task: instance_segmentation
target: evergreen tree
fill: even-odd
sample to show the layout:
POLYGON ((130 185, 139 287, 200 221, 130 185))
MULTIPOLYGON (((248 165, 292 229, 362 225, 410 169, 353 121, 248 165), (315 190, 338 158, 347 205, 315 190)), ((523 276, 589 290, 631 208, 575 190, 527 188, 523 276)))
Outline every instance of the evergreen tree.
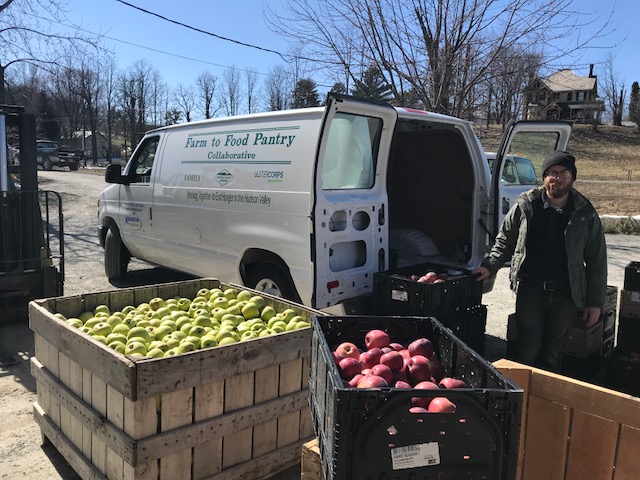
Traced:
POLYGON ((370 66, 363 74, 362 80, 356 80, 354 89, 352 88, 351 93, 353 96, 380 101, 389 101, 391 94, 390 89, 378 67, 374 66, 370 66))
POLYGON ((293 94, 293 107, 296 108, 315 107, 320 105, 320 100, 317 91, 316 83, 312 79, 306 78, 308 79, 301 79, 296 83, 293 94))
POLYGON ((629 105, 629 119, 635 123, 639 131, 640 129, 640 86, 637 81, 633 83, 631 89, 629 105))

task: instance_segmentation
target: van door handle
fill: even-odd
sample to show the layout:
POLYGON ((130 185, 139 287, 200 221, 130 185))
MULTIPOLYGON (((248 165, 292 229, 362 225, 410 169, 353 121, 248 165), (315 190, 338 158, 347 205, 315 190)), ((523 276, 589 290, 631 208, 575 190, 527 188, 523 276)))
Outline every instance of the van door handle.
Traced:
POLYGON ((508 198, 504 197, 502 199, 502 212, 503 214, 507 214, 510 208, 510 203, 508 198))
POLYGON ((153 219, 152 211, 152 207, 149 208, 149 213, 150 221, 154 220, 153 219))

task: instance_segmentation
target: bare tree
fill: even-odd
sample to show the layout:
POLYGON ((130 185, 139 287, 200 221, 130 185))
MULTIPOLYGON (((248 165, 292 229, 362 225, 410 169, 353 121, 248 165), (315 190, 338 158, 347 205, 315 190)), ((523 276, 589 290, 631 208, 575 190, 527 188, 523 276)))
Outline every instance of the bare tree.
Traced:
POLYGON ((219 103, 224 110, 227 116, 231 116, 239 114, 240 110, 240 72, 238 68, 234 66, 230 66, 224 71, 222 77, 221 88, 218 92, 218 99, 219 103))
POLYGON ((287 0, 285 8, 267 9, 267 20, 272 30, 306 47, 306 58, 313 58, 338 73, 344 71, 352 81, 359 78, 362 70, 372 66, 378 66, 395 98, 406 98, 409 92, 428 110, 464 116, 477 106, 473 100, 476 86, 487 78, 491 66, 508 51, 516 47, 524 53, 543 51, 545 65, 561 63, 570 54, 580 51, 606 34, 609 19, 581 13, 573 0, 507 0, 499 5, 494 0, 337 0, 287 0), (596 33, 586 37, 578 34, 587 26, 596 33))
POLYGON ((0 50, 2 57, 0 64, 0 103, 6 103, 5 94, 5 72, 8 67, 17 63, 27 63, 42 67, 51 68, 59 63, 58 53, 64 50, 66 46, 73 45, 77 46, 82 45, 98 48, 99 37, 85 35, 78 29, 71 33, 53 29, 56 24, 69 24, 69 20, 66 16, 68 9, 66 0, 4 0, 0 5, 0 50))
POLYGON ((293 84, 292 77, 285 67, 280 65, 271 68, 265 83, 268 107, 269 111, 275 111, 288 109, 291 105, 293 84))
POLYGON ((205 119, 209 119, 213 117, 218 109, 213 109, 213 103, 216 87, 217 78, 209 72, 203 72, 196 78, 196 86, 203 105, 201 109, 205 119))
POLYGON ((604 78, 599 83, 603 88, 603 95, 610 114, 612 118, 613 125, 621 126, 622 122, 626 93, 624 85, 624 80, 621 80, 619 74, 615 69, 614 62, 614 58, 612 54, 607 55, 604 65, 604 78))
POLYGON ((259 94, 257 85, 258 83, 257 72, 254 68, 248 67, 245 69, 245 73, 247 101, 247 113, 253 113, 258 111, 257 98, 258 100, 259 94))
POLYGON ((192 113, 196 106, 195 93, 192 86, 186 86, 179 82, 174 92, 174 97, 181 113, 184 117, 186 122, 192 122, 192 113))

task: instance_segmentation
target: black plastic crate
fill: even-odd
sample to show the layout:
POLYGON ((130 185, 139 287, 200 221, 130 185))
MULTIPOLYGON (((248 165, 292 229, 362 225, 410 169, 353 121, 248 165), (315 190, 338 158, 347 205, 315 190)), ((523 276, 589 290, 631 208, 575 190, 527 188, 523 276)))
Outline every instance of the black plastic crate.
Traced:
POLYGON ((374 312, 378 315, 409 316, 431 316, 442 317, 471 306, 480 305, 482 296, 482 282, 478 282, 475 276, 471 275, 470 270, 462 269, 457 269, 434 263, 424 263, 405 267, 374 273, 374 312), (448 278, 444 282, 431 284, 423 283, 413 280, 412 276, 420 277, 429 271, 433 271, 438 274, 447 274, 448 278))
POLYGON ((620 315, 618 321, 617 344, 624 352, 631 352, 636 350, 640 344, 640 318, 636 317, 627 317, 623 315, 620 315))
POLYGON ((617 346, 610 355, 605 360, 606 378, 606 386, 615 390, 636 396, 640 396, 640 354, 638 351, 629 353, 624 351, 617 346))
POLYGON ((460 339, 468 346, 481 355, 485 354, 484 353, 486 324, 487 320, 487 307, 484 305, 476 305, 478 306, 469 307, 459 311, 454 312, 443 318, 437 318, 444 326, 448 328, 460 339))
POLYGON ((624 289, 631 291, 640 291, 640 262, 636 261, 632 261, 625 267, 624 284, 624 289))
POLYGON ((328 316, 313 318, 311 369, 309 387, 311 409, 322 460, 324 476, 326 480, 373 479, 515 479, 523 394, 523 390, 505 377, 433 317, 384 317, 328 316), (436 353, 444 365, 446 374, 464 380, 469 388, 450 390, 408 390, 392 388, 360 389, 345 387, 331 353, 341 342, 349 341, 364 349, 364 335, 371 329, 382 329, 390 335, 391 339, 404 344, 421 337, 429 338, 434 345, 436 353), (412 397, 447 397, 458 406, 455 413, 414 414, 409 412, 412 397))

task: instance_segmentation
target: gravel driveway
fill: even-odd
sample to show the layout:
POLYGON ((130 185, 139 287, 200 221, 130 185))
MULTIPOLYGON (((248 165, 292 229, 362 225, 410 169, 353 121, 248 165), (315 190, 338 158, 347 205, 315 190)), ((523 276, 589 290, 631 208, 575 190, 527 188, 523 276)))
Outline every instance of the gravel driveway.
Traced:
MULTIPOLYGON (((42 447, 39 428, 33 419, 32 406, 36 398, 36 385, 30 374, 29 358, 34 354, 33 337, 26 318, 15 322, 0 321, 0 349, 12 353, 17 362, 16 366, 0 367, 0 479, 42 480, 47 479, 75 479, 79 478, 51 445, 42 447)), ((117 288, 187 279, 187 276, 145 264, 134 260, 130 266, 132 273, 124 283, 112 284, 105 277, 103 266, 103 251, 99 245, 96 233, 97 211, 97 195, 105 185, 101 171, 87 169, 76 172, 59 171, 39 172, 40 188, 57 191, 62 195, 65 221, 66 263, 65 296, 109 290, 117 288)), ((507 317, 514 309, 515 297, 508 288, 507 269, 502 269, 498 274, 494 290, 482 298, 488 308, 487 332, 488 336, 486 356, 490 361, 504 356, 507 317)), ((609 284, 622 288, 625 266, 632 260, 640 260, 640 236, 607 235, 609 259, 609 284)))

